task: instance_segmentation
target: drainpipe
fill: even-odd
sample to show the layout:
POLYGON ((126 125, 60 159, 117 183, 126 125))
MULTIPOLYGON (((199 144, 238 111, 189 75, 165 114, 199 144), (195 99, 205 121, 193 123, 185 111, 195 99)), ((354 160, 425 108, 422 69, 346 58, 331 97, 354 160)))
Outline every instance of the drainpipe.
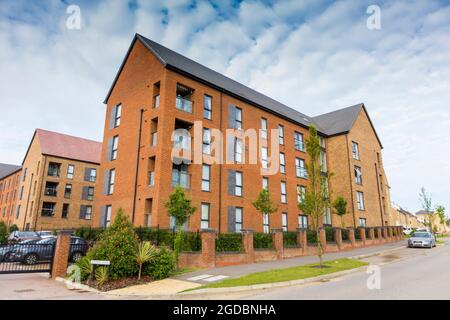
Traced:
POLYGON ((139 129, 138 136, 137 153, 136 164, 135 175, 134 194, 133 198, 132 217, 132 223, 134 224, 135 219, 136 201, 137 196, 138 176, 139 169, 140 155, 141 144, 142 128, 142 122, 144 109, 141 109, 140 112, 139 129))
MULTIPOLYGON (((219 203, 218 220, 219 218, 218 225, 218 232, 220 235, 221 231, 221 227, 222 223, 221 224, 222 214, 222 169, 223 163, 222 165, 223 159, 223 135, 222 138, 220 142, 220 159, 221 163, 219 165, 219 203)), ((219 123, 221 134, 222 132, 222 97, 223 95, 221 91, 220 93, 220 115, 219 119, 220 123, 219 123)))

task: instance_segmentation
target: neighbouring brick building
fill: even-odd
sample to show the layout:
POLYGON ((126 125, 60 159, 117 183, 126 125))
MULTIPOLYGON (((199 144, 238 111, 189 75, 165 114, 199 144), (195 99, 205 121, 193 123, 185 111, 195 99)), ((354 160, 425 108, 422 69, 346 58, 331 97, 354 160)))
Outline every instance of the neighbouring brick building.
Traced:
POLYGON ((9 225, 11 221, 11 217, 13 217, 15 213, 16 207, 16 202, 18 194, 18 189, 21 171, 21 167, 16 165, 12 165, 0 163, 0 219, 7 225, 9 225))
POLYGON ((10 217, 11 224, 16 224, 21 230, 42 230, 71 229, 91 225, 94 195, 97 182, 97 173, 100 160, 101 143, 89 140, 40 129, 37 129, 34 134, 22 163, 22 171, 18 187, 15 214, 10 217))
MULTIPOLYGON (((267 232, 272 228, 292 230, 309 225, 308 217, 297 208, 299 195, 308 185, 305 168, 307 161, 304 142, 308 137, 308 126, 315 123, 321 136, 322 148, 321 161, 323 169, 335 172, 330 184, 333 197, 341 195, 347 198, 349 210, 344 222, 348 226, 363 224, 370 226, 381 226, 390 224, 384 205, 390 202, 388 186, 381 159, 381 144, 365 108, 362 104, 313 118, 303 114, 160 45, 140 35, 136 34, 105 101, 107 106, 99 181, 94 210, 94 226, 106 226, 113 220, 116 209, 123 208, 135 225, 168 227, 172 225, 164 205, 176 185, 181 185, 197 209, 187 225, 188 229, 213 228, 221 232, 234 232, 244 228, 267 232), (184 129, 194 136, 197 121, 201 121, 202 153, 233 161, 225 164, 177 164, 172 161, 172 149, 189 149, 191 139, 177 133, 172 136, 175 129, 184 129), (232 136, 225 139, 226 150, 211 152, 211 131, 215 128, 225 133, 225 129, 257 129, 263 143, 257 145, 258 164, 248 164, 250 149, 248 139, 232 136), (273 200, 279 204, 279 211, 265 218, 253 208, 252 204, 263 187, 267 187, 273 200), (275 174, 262 175, 261 170, 272 156, 280 160, 280 170, 275 174), (269 139, 268 131, 277 129, 276 143, 280 153, 272 154, 274 139, 269 139), (359 158, 355 158, 354 143, 358 144, 359 158), (358 177, 354 176, 355 167, 359 167, 358 177), (362 176, 363 182, 355 181, 362 176)), ((340 219, 329 212, 324 218, 324 225, 340 225, 340 219)))

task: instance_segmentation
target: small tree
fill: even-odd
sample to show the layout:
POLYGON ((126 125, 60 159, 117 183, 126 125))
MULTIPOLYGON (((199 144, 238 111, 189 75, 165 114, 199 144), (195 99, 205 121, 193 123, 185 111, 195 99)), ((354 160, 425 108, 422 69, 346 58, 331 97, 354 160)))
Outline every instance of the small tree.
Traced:
POLYGON ((262 215, 266 214, 270 215, 278 210, 278 206, 270 199, 270 194, 268 189, 267 188, 263 188, 259 194, 256 200, 252 203, 256 210, 258 210, 262 215))
POLYGON ((139 268, 138 279, 139 280, 141 279, 142 267, 144 264, 154 259, 156 252, 155 248, 147 241, 146 241, 139 243, 139 244, 136 251, 136 262, 139 268))
POLYGON ((438 218, 439 218, 440 224, 445 224, 446 222, 445 208, 443 206, 439 205, 438 205, 435 210, 435 212, 438 218))
POLYGON ((330 173, 325 173, 320 163, 320 154, 322 149, 316 127, 314 125, 310 125, 309 130, 310 135, 306 142, 306 150, 309 160, 306 167, 310 183, 309 187, 298 205, 298 208, 311 217, 313 228, 316 234, 316 238, 320 267, 323 267, 323 249, 320 240, 319 232, 320 222, 330 206, 329 192, 328 185, 328 180, 331 175, 330 173))
POLYGON ((183 234, 182 226, 186 223, 191 215, 196 211, 195 207, 191 205, 191 200, 187 198, 182 187, 180 186, 176 186, 174 192, 170 195, 168 200, 165 204, 166 209, 167 208, 169 216, 174 218, 177 230, 177 234, 174 243, 174 249, 177 261, 181 249, 183 234))
POLYGON ((427 194, 427 193, 424 187, 422 187, 420 192, 419 195, 419 199, 421 203, 422 207, 422 208, 426 213, 428 217, 428 221, 425 221, 425 224, 429 226, 430 232, 434 232, 434 228, 433 224, 436 216, 436 213, 432 211, 432 200, 431 195, 427 194))
POLYGON ((339 217, 340 215, 341 224, 341 228, 344 228, 343 217, 346 213, 347 215, 347 202, 342 196, 338 196, 335 200, 332 205, 335 212, 339 217))
POLYGON ((6 244, 8 239, 8 236, 7 227, 3 221, 0 221, 0 244, 6 244))

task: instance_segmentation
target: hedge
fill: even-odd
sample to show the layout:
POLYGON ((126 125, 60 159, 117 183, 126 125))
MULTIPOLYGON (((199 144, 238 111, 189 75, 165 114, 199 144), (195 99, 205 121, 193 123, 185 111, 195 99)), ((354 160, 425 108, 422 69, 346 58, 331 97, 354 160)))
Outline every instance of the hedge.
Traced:
POLYGON ((366 239, 370 239, 370 228, 365 228, 365 231, 366 239))
POLYGON ((332 227, 325 227, 326 241, 329 242, 335 242, 334 233, 334 231, 332 227))
POLYGON ((347 229, 341 229, 342 239, 344 241, 350 241, 349 234, 349 230, 347 229))
POLYGON ((216 239, 216 244, 215 242, 217 252, 241 252, 242 250, 242 234, 240 233, 230 233, 226 234, 219 234, 216 239))
POLYGON ((315 230, 308 230, 310 229, 306 230, 307 239, 307 243, 310 244, 317 244, 317 234, 315 230))
POLYGON ((273 247, 273 243, 272 236, 271 234, 263 233, 254 233, 253 244, 255 249, 272 249, 273 247))
POLYGON ((298 247, 299 245, 297 242, 297 233, 295 232, 283 232, 283 246, 287 248, 292 247, 298 247))

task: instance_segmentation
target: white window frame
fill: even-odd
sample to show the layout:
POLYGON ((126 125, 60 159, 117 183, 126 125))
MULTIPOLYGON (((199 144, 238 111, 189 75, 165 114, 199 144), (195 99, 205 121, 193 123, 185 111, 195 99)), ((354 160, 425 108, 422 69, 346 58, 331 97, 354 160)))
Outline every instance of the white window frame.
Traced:
POLYGON ((204 191, 209 192, 210 190, 211 169, 211 166, 206 164, 203 164, 202 167, 202 182, 201 187, 203 192, 204 191), (205 171, 206 170, 208 171, 205 171))
POLYGON ((115 177, 115 169, 111 169, 109 170, 108 181, 108 195, 112 195, 114 191, 115 177))
POLYGON ((235 171, 235 196, 242 196, 243 190, 243 173, 239 171, 235 171))
POLYGON ((121 122, 121 115, 122 105, 120 104, 118 104, 115 109, 114 122, 114 126, 115 128, 120 126, 121 122))
POLYGON ((108 227, 109 227, 109 226, 111 222, 112 207, 111 205, 107 205, 105 211, 105 226, 108 227))
POLYGON ((68 179, 72 180, 74 177, 75 166, 70 164, 69 166, 68 164, 67 171, 67 176, 66 174, 67 179, 68 179))
POLYGON ((210 226, 210 203, 201 203, 201 217, 200 228, 203 229, 208 229, 210 226), (206 208, 206 212, 205 211, 206 208), (206 217, 205 216, 206 213, 206 217))
POLYGON ((300 214, 298 217, 298 227, 301 229, 308 229, 308 216, 303 214, 300 214))
POLYGON ((359 149, 359 144, 356 142, 352 141, 352 154, 354 159, 356 160, 360 160, 359 149))
POLYGON ((119 137, 118 135, 117 135, 112 138, 111 159, 112 160, 116 160, 117 158, 118 149, 119 137))
POLYGON ((261 118, 261 138, 263 139, 267 139, 267 119, 265 118, 261 118))
POLYGON ((235 129, 237 129, 241 130, 242 128, 242 109, 238 107, 236 107, 235 110, 235 129))
POLYGON ((242 231, 243 221, 243 208, 241 207, 236 207, 235 210, 235 232, 240 232, 242 231))
POLYGON ((212 141, 211 134, 211 130, 208 128, 203 128, 203 149, 202 147, 203 154, 207 154, 210 155, 211 153, 211 139, 212 141))
POLYGON ((284 145, 284 127, 283 125, 279 125, 278 127, 279 135, 279 143, 280 145, 284 145))
POLYGON ((285 212, 283 212, 282 215, 282 230, 283 232, 287 232, 288 230, 288 214, 285 212))
POLYGON ((205 119, 212 120, 212 96, 205 94, 204 97, 204 115, 203 115, 205 119), (206 102, 209 101, 209 103, 206 102))
POLYGON ((285 154, 282 152, 280 152, 279 157, 280 164, 279 169, 280 169, 280 173, 285 174, 286 172, 286 167, 285 154))
POLYGON ((355 183, 359 185, 362 185, 362 172, 361 167, 357 166, 354 166, 355 183))
POLYGON ((285 181, 281 181, 280 185, 281 197, 281 203, 286 204, 287 202, 287 189, 286 191, 287 185, 285 181))
POLYGON ((299 151, 303 151, 305 150, 304 143, 304 135, 301 133, 297 131, 295 131, 294 134, 294 143, 295 149, 299 151))
POLYGON ((270 233, 270 218, 269 214, 265 213, 263 213, 263 232, 266 233, 270 233))
POLYGON ((298 158, 298 156, 295 160, 296 170, 296 176, 299 178, 307 178, 306 167, 305 168, 305 163, 304 159, 298 158))
POLYGON ((357 204, 358 210, 364 211, 365 210, 364 201, 364 196, 363 192, 359 191, 357 191, 357 204))

